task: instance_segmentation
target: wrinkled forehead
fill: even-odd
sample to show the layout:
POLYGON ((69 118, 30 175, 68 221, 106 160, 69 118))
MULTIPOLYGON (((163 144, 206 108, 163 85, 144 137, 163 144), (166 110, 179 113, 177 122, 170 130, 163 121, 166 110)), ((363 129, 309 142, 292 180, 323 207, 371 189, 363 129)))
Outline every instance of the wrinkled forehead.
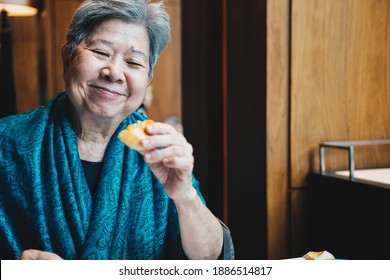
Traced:
POLYGON ((88 45, 92 45, 91 44, 104 46, 112 48, 122 47, 127 48, 127 51, 138 55, 142 55, 148 58, 150 49, 150 40, 147 32, 145 27, 137 23, 129 22, 115 19, 113 20, 105 21, 95 28, 93 32, 82 41, 88 45))

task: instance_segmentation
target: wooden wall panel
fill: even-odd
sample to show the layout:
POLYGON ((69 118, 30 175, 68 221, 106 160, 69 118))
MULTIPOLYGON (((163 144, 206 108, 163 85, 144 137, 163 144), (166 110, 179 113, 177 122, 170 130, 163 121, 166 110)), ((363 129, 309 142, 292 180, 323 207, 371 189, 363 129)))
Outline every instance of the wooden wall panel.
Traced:
POLYGON ((350 0, 346 15, 348 27, 346 40, 347 44, 345 55, 347 68, 346 69, 346 91, 348 94, 347 104, 350 104, 348 123, 348 129, 352 135, 359 139, 386 138, 390 138, 390 89, 388 86, 390 82, 390 2, 386 0, 377 0, 355 1, 350 0))
POLYGON ((12 39, 13 43, 12 47, 13 57, 13 64, 15 84, 17 99, 17 112, 20 113, 33 109, 39 105, 39 77, 38 73, 39 69, 39 62, 38 58, 39 44, 38 38, 39 26, 38 16, 31 16, 29 17, 12 17, 10 18, 12 29, 12 39))
POLYGON ((290 14, 289 0, 272 0, 267 2, 267 118, 267 176, 267 211, 268 221, 267 225, 268 237, 268 258, 273 259, 285 258, 289 253, 289 202, 288 198, 289 176, 289 134, 289 30, 289 18, 290 14))
POLYGON ((181 0, 167 0, 166 3, 171 19, 171 40, 159 59, 154 71, 154 76, 151 84, 153 91, 153 101, 148 111, 150 118, 160 121, 165 121, 170 116, 177 116, 181 121, 182 117, 182 105, 181 70, 181 0))
POLYGON ((66 39, 66 31, 74 12, 83 1, 84 0, 57 0, 52 2, 51 17, 52 28, 51 32, 52 38, 51 45, 52 43, 52 59, 51 61, 53 65, 52 67, 54 75, 52 80, 53 84, 53 92, 48 94, 52 96, 64 90, 65 88, 63 80, 63 72, 61 52, 61 46, 65 43, 66 39))
MULTIPOLYGON (((318 155, 318 143, 325 141, 348 140, 362 140, 390 138, 390 89, 388 85, 390 78, 390 50, 388 46, 390 42, 390 2, 385 0, 292 0, 292 27, 291 118, 291 186, 296 187, 302 186, 308 171, 318 171, 319 162, 318 155)), ((362 158, 362 167, 375 167, 379 164, 390 164, 390 158, 387 157, 380 162, 370 156, 362 158)))

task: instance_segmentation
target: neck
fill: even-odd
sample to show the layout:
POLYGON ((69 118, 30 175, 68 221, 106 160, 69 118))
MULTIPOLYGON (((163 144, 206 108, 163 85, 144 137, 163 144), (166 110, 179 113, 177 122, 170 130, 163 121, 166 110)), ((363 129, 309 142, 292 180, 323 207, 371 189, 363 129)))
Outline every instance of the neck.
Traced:
POLYGON ((78 137, 77 140, 78 148, 80 156, 81 159, 84 160, 92 162, 102 162, 109 140, 109 139, 104 142, 92 141, 83 139, 78 137))
POLYGON ((112 136, 116 130, 120 123, 120 122, 114 120, 108 119, 101 120, 90 116, 89 114, 84 114, 80 115, 73 111, 72 117, 73 121, 73 125, 77 136, 77 141, 79 153, 81 159, 94 162, 98 162, 102 161, 105 153, 106 148, 112 136))

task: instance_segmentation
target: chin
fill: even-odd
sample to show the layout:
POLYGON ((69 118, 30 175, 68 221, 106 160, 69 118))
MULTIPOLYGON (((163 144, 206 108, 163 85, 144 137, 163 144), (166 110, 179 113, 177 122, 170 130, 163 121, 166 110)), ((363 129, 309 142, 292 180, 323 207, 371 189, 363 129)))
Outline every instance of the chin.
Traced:
POLYGON ((124 120, 127 117, 135 111, 128 111, 118 110, 118 108, 112 109, 106 109, 100 108, 100 110, 96 111, 94 111, 94 115, 101 118, 105 118, 108 119, 108 118, 124 120))

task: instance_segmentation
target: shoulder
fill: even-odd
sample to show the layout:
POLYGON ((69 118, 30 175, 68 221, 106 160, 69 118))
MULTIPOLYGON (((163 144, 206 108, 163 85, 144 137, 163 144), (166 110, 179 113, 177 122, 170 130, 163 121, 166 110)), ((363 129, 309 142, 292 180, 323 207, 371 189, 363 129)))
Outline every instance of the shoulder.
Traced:
POLYGON ((11 141, 14 139, 15 141, 24 135, 35 135, 43 131, 47 125, 49 120, 51 116, 51 112, 54 104, 58 98, 53 98, 47 105, 39 107, 27 112, 19 114, 6 117, 0 119, 0 144, 5 141, 11 141))
POLYGON ((44 107, 39 107, 35 109, 25 113, 10 116, 0 119, 0 132, 11 132, 18 131, 22 129, 30 128, 35 125, 38 120, 42 119, 42 118, 44 114, 44 107))
POLYGON ((48 104, 36 108, 27 112, 2 118, 0 120, 0 136, 3 131, 8 131, 12 132, 17 131, 24 129, 30 129, 42 124, 46 122, 50 118, 51 112, 57 107, 57 104, 61 103, 66 104, 62 100, 66 100, 66 96, 63 92, 54 97, 48 104))
POLYGON ((39 123, 43 122, 39 121, 41 114, 42 116, 41 107, 26 113, 11 116, 0 119, 0 146, 4 149, 19 146, 28 139, 36 141, 35 137, 31 136, 31 134, 39 130, 39 123))

